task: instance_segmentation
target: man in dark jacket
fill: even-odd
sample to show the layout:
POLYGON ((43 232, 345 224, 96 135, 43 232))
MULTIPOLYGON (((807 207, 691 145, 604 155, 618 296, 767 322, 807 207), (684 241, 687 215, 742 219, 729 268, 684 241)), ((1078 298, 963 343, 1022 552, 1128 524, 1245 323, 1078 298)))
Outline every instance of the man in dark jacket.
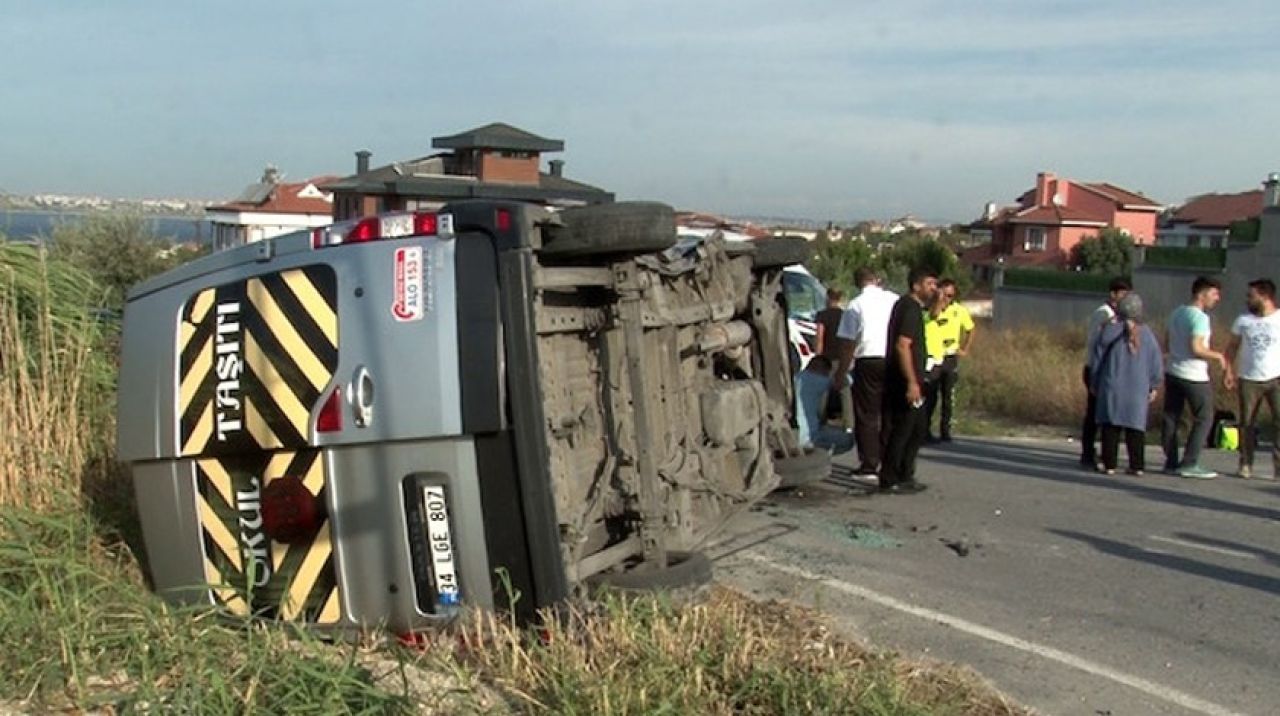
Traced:
POLYGON ((897 301, 890 315, 886 349, 886 367, 882 409, 887 433, 886 446, 879 475, 880 491, 892 494, 909 494, 922 491, 926 487, 914 479, 916 456, 927 432, 927 414, 925 410, 925 375, 926 353, 924 329, 924 313, 937 297, 937 274, 931 268, 912 269, 909 276, 910 292, 897 301))

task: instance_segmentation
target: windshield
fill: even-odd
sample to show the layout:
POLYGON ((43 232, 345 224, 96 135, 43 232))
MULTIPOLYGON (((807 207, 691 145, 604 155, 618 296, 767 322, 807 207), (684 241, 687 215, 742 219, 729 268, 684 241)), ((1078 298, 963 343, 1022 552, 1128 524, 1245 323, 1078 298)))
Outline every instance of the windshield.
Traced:
POLYGON ((826 296, 826 290, 818 280, 809 274, 793 271, 785 271, 782 276, 788 309, 788 318, 810 321, 815 320, 816 313, 825 306, 826 296))

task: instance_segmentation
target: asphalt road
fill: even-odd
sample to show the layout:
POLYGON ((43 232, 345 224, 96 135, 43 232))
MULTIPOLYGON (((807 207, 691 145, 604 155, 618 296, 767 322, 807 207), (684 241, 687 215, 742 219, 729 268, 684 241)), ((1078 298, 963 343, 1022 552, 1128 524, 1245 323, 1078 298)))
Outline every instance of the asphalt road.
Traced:
MULTIPOLYGON (((1160 475, 1103 477, 1076 467, 1076 446, 1067 442, 963 440, 922 452, 919 475, 932 489, 915 496, 870 496, 839 467, 830 480, 794 493, 780 492, 736 520, 710 548, 718 579, 761 597, 782 598, 818 607, 865 642, 903 653, 968 664, 1016 700, 1048 714, 1277 714, 1280 706, 1280 482, 1223 477, 1207 482, 1160 475)), ((1234 454, 1209 454, 1205 462, 1219 469, 1233 467, 1234 454)), ((1147 463, 1159 465, 1158 450, 1151 449, 1147 463)))

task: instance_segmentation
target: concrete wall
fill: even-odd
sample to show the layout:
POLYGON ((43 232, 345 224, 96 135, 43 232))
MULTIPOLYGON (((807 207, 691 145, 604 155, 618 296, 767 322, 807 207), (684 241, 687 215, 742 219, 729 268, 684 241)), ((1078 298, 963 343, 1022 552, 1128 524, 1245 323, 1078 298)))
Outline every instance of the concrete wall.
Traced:
POLYGON ((1165 268, 1141 266, 1134 270, 1132 278, 1135 291, 1142 297, 1148 322, 1155 326, 1164 326, 1167 317, 1174 309, 1190 300, 1190 288, 1197 276, 1205 275, 1226 282, 1225 272, 1199 269, 1165 268))
POLYGON ((1108 298, 1105 293, 1089 293, 1001 287, 996 290, 993 302, 993 323, 995 328, 1002 329, 1030 326, 1052 328, 1077 327, 1084 332, 1090 313, 1108 298))

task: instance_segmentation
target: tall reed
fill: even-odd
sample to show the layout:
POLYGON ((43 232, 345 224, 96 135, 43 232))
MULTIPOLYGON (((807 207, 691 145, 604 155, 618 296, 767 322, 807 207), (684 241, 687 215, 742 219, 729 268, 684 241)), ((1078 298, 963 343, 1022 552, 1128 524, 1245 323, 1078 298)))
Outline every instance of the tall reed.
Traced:
POLYGON ((0 504, 47 508, 81 492, 83 488, 104 484, 111 469, 113 359, 109 354, 105 337, 112 318, 96 310, 101 293, 84 273, 67 264, 50 260, 38 246, 0 244, 0 504))

